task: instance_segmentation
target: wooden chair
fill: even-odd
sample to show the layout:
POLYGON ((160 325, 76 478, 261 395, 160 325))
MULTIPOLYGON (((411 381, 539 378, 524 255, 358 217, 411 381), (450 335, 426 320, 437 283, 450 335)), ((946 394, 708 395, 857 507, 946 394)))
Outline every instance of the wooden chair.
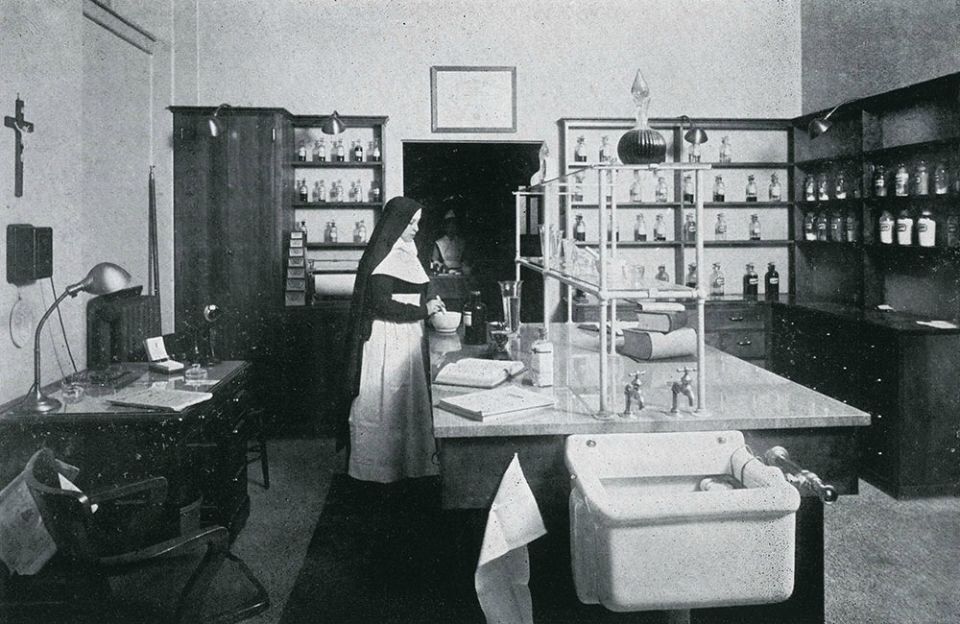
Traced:
MULTIPOLYGON (((41 449, 32 456, 26 470, 27 485, 38 507, 45 526, 59 549, 53 562, 59 558, 66 568, 88 578, 108 579, 109 590, 92 592, 88 601, 74 601, 71 605, 79 620, 82 614, 99 610, 115 614, 118 607, 107 607, 107 603, 122 602, 112 591, 118 577, 135 573, 146 574, 162 580, 187 577, 173 600, 167 595, 154 602, 145 597, 152 590, 166 590, 165 583, 150 583, 150 588, 134 584, 135 610, 162 605, 171 611, 157 616, 159 621, 183 623, 204 622, 238 622, 264 610, 269 606, 268 594, 243 562, 230 553, 227 528, 218 526, 204 527, 178 535, 164 535, 164 505, 167 487, 166 478, 159 477, 89 492, 63 489, 58 474, 73 479, 77 470, 56 460, 51 449, 41 449), (226 561, 245 579, 241 604, 226 612, 210 614, 204 610, 205 597, 226 561)), ((147 620, 140 610, 137 621, 147 620)))

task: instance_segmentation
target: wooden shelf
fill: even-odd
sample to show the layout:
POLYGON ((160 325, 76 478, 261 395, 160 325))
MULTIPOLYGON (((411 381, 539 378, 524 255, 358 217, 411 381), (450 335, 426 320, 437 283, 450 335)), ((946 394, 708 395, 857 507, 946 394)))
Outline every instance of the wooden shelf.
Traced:
POLYGON ((295 201, 290 205, 295 209, 371 209, 380 210, 383 206, 383 202, 303 202, 295 201))
POLYGON ((333 249, 365 249, 368 243, 340 242, 334 243, 322 242, 307 242, 305 246, 308 249, 318 250, 333 249))
MULTIPOLYGON (((641 241, 625 240, 623 241, 617 241, 616 246, 621 247, 641 248, 645 247, 658 248, 673 248, 681 245, 680 241, 669 240, 665 241, 641 241)), ((600 241, 577 241, 576 246, 599 246, 600 241)))
POLYGON ((834 199, 814 201, 807 201, 797 202, 797 206, 800 210, 807 211, 821 209, 831 209, 852 208, 858 207, 864 201, 860 198, 848 198, 844 199, 834 199))
POLYGON ((788 169, 794 163, 786 162, 760 161, 755 162, 733 162, 725 163, 713 162, 703 163, 711 165, 713 170, 756 169, 788 169))
MULTIPOLYGON (((784 209, 793 206, 793 202, 786 202, 782 201, 778 202, 759 201, 757 202, 704 202, 704 209, 718 209, 722 208, 741 209, 759 208, 768 209, 779 208, 784 209)), ((692 204, 684 204, 684 208, 693 208, 692 204)))
POLYGON ((819 169, 825 165, 837 162, 849 162, 859 164, 862 159, 862 154, 857 153, 853 154, 843 154, 832 156, 801 160, 793 163, 796 168, 805 169, 819 169))
MULTIPOLYGON (((725 240, 721 241, 713 240, 704 240, 704 248, 736 248, 759 247, 788 247, 793 245, 793 241, 789 240, 725 240)), ((682 243, 684 247, 693 247, 695 242, 687 241, 682 243)))
MULTIPOLYGON (((675 208, 681 206, 680 202, 617 202, 617 209, 644 209, 667 208, 675 208)), ((598 203, 582 202, 571 202, 570 206, 571 210, 582 209, 597 209, 598 203)))
POLYGON ((290 161, 290 166, 294 168, 343 169, 374 169, 383 167, 383 162, 379 161, 373 161, 355 162, 351 161, 337 162, 290 161))
MULTIPOLYGON (((938 139, 918 142, 868 150, 864 150, 863 155, 863 159, 882 159, 886 157, 942 147, 947 147, 960 145, 960 137, 949 137, 938 139)), ((932 169, 930 174, 932 178, 932 169)))

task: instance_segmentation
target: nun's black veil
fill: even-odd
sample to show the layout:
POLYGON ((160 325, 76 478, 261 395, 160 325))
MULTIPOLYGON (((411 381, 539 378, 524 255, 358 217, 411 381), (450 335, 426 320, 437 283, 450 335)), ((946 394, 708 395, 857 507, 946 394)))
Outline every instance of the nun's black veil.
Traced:
POLYGON ((388 201, 372 233, 368 244, 359 263, 351 303, 346 335, 344 375, 336 408, 338 448, 344 447, 349 438, 348 418, 352 402, 359 392, 363 345, 370 336, 373 318, 366 307, 367 286, 373 270, 383 261, 418 210, 422 210, 422 204, 405 197, 395 197, 388 201))

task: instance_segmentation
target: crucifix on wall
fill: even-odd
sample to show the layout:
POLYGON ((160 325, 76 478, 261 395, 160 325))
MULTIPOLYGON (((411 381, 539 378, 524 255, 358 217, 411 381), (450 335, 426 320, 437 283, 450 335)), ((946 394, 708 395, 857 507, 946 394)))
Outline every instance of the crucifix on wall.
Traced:
POLYGON ((4 125, 12 129, 15 133, 15 196, 20 198, 23 194, 23 166, 22 155, 23 149, 22 132, 32 133, 34 129, 34 124, 25 120, 23 112, 24 102, 20 98, 18 93, 15 103, 15 116, 4 116, 4 125))

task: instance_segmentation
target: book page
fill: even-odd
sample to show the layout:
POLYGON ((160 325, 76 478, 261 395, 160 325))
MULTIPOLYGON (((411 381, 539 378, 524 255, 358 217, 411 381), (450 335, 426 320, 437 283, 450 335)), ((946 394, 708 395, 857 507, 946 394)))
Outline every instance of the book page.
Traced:
POLYGON ((110 403, 129 406, 159 408, 180 411, 190 406, 210 399, 213 395, 207 392, 197 392, 184 390, 153 387, 130 386, 122 389, 108 399, 110 403))
POLYGON ((482 420, 495 416, 515 413, 521 411, 553 406, 555 402, 554 396, 542 394, 513 385, 508 385, 498 388, 451 397, 443 399, 438 403, 438 407, 476 420, 482 420))
POLYGON ((523 371, 524 367, 523 362, 512 360, 490 360, 474 358, 466 358, 447 365, 437 373, 435 383, 439 384, 473 386, 478 387, 492 387, 523 371))

